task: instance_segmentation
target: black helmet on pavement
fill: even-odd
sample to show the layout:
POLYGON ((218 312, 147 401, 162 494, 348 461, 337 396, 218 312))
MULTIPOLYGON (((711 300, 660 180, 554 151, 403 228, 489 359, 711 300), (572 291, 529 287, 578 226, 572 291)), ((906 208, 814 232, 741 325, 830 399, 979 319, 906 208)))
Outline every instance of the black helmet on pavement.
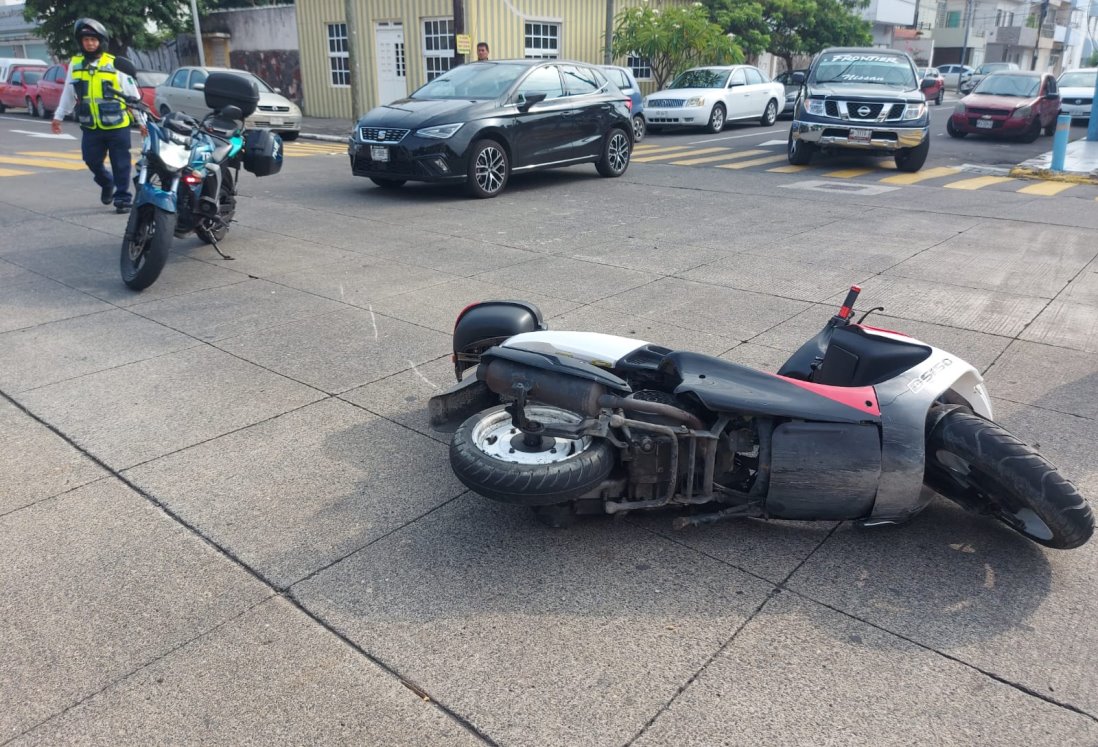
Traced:
POLYGON ((99 22, 92 18, 81 18, 74 23, 74 35, 78 43, 85 36, 94 36, 99 39, 101 46, 105 47, 109 40, 109 35, 106 28, 99 22))

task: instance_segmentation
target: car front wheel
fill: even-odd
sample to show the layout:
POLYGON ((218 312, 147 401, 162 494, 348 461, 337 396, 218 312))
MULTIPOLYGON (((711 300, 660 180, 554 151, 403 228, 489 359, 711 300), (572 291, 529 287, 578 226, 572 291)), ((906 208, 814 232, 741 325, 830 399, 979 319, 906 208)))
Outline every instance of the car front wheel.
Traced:
POLYGON ((507 153, 499 142, 486 138, 475 143, 470 154, 467 178, 467 186, 472 196, 483 199, 497 196, 504 188, 509 178, 510 168, 507 153))
POLYGON ((808 165, 811 160, 813 155, 814 146, 810 143, 794 138, 791 130, 787 146, 787 158, 790 164, 800 166, 808 165))
POLYGON ((723 104, 716 104, 713 108, 706 128, 709 132, 716 133, 720 133, 724 127, 726 114, 723 104))
POLYGON ((956 129, 953 124, 951 117, 948 121, 947 119, 946 130, 950 137, 957 138, 964 138, 969 133, 956 129))

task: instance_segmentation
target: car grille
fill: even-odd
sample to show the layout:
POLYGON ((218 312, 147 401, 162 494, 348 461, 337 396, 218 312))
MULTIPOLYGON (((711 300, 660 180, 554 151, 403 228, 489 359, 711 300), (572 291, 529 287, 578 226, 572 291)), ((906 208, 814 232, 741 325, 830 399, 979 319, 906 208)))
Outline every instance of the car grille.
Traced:
POLYGON ((1008 116, 1010 112, 1003 110, 987 108, 970 107, 966 107, 965 112, 969 117, 992 116, 1008 116))
POLYGON ((1064 103, 1075 105, 1091 105, 1093 98, 1077 98, 1075 99, 1065 99, 1064 103))
POLYGON ((837 117, 839 116, 838 106, 837 102, 833 101, 827 101, 825 104, 825 112, 828 116, 837 117))
POLYGON ((870 120, 874 120, 878 118, 884 105, 880 103, 869 103, 847 102, 847 112, 850 119, 870 120))
POLYGON ((398 143, 409 133, 410 129, 392 128, 362 127, 359 130, 360 139, 366 142, 383 143, 398 143))
POLYGON ((266 106, 261 105, 257 107, 260 111, 271 112, 289 112, 290 110, 289 106, 274 105, 266 106))
POLYGON ((685 99, 651 99, 648 105, 655 108, 679 108, 685 106, 685 99))

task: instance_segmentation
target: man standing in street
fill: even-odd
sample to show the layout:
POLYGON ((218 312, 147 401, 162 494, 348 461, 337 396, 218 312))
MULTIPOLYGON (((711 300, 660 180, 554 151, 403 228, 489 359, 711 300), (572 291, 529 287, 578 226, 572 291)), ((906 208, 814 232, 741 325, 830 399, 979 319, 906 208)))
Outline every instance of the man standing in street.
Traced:
POLYGON ((485 42, 478 42, 476 47, 477 61, 489 61, 489 45, 485 42))
POLYGON ((130 111, 124 102, 116 97, 120 94, 135 99, 140 98, 140 92, 132 77, 118 68, 127 66, 122 59, 117 60, 105 50, 110 37, 102 24, 92 18, 82 18, 75 23, 74 36, 83 54, 73 57, 70 62, 63 92, 53 116, 52 127, 53 134, 61 134, 61 121, 74 110, 82 131, 81 147, 83 160, 93 174, 95 183, 101 187, 101 201, 105 206, 113 201, 117 213, 129 212, 132 201, 131 185, 130 126, 135 117, 141 128, 142 136, 146 134, 144 113, 130 111), (104 166, 104 160, 109 155, 111 166, 109 173, 104 166))

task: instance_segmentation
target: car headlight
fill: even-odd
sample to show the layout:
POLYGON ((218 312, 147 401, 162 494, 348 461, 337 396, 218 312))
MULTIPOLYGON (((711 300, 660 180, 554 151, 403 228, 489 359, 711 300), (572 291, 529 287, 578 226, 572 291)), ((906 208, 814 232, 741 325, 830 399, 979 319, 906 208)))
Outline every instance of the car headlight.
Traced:
POLYGON ((1027 104, 1019 107, 1014 110, 1013 116, 1017 118, 1025 118, 1029 117, 1032 111, 1032 106, 1027 104))
POLYGON ((809 114, 820 116, 826 116, 826 106, 824 100, 816 99, 809 99, 806 103, 806 107, 809 114))
POLYGON ((903 120, 918 119, 924 116, 928 106, 924 103, 919 103, 917 104, 910 104, 906 106, 902 118, 903 120))
POLYGON ((704 97, 694 97, 686 100, 685 107, 703 107, 707 104, 704 97))
POLYGON ((452 123, 443 125, 424 128, 417 130, 417 135, 424 137, 442 139, 450 138, 462 127, 464 123, 452 123))

